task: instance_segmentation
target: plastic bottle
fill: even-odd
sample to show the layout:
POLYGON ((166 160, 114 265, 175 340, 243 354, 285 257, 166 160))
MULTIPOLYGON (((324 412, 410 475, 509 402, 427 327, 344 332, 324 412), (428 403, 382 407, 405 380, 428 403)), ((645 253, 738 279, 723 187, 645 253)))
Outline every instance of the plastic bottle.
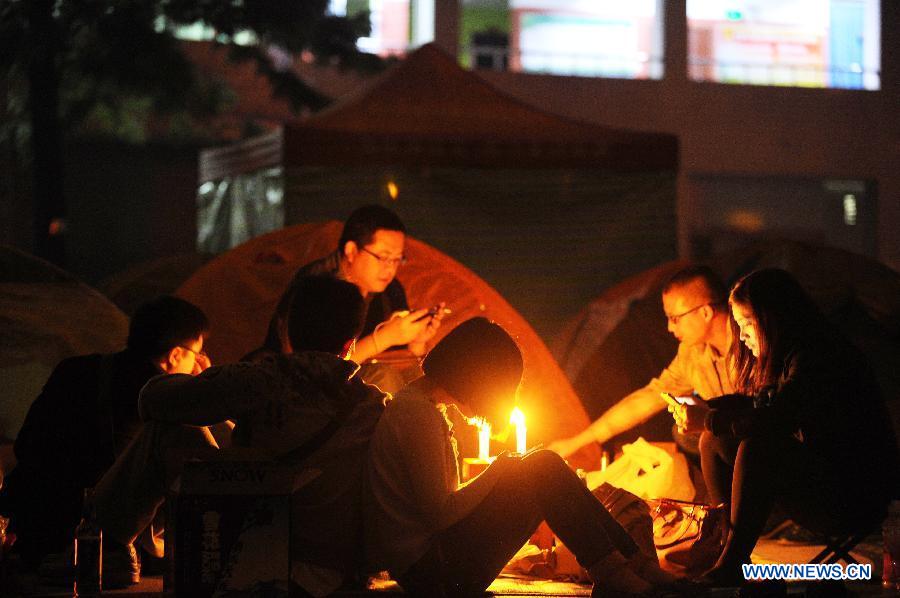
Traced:
POLYGON ((884 588, 900 590, 900 501, 895 500, 891 504, 882 528, 884 549, 883 554, 883 563, 882 584, 884 588))
POLYGON ((96 513, 93 502, 93 495, 91 489, 85 489, 84 494, 82 517, 75 531, 75 543, 74 547, 75 559, 75 578, 74 591, 76 596, 90 596, 99 594, 102 590, 102 532, 96 518, 96 513))

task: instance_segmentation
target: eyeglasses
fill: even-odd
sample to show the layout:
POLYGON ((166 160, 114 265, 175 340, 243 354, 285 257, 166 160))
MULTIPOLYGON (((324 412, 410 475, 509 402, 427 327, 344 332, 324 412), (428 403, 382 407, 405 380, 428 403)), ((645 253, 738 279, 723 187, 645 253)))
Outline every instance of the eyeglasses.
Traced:
POLYGON ((704 303, 682 313, 675 315, 666 315, 668 322, 674 325, 677 325, 681 318, 706 306, 711 304, 704 303))
POLYGON ((181 345, 177 345, 178 347, 193 353, 198 356, 208 357, 205 351, 201 350, 202 351, 196 351, 188 347, 181 345))
POLYGON ((398 258, 392 258, 385 256, 381 256, 363 247, 362 250, 376 259, 380 265, 398 268, 406 264, 407 260, 406 256, 402 256, 398 258))

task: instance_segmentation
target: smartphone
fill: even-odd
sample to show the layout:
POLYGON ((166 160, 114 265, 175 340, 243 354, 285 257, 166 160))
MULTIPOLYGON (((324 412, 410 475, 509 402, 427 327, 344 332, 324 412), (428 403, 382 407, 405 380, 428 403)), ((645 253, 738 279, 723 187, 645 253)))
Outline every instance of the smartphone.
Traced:
POLYGON ((669 401, 674 402, 680 405, 696 405, 697 403, 693 396, 675 396, 670 393, 666 392, 662 392, 661 395, 664 399, 669 401))
POLYGON ((452 313, 452 311, 448 308, 444 308, 442 309, 440 304, 438 304, 433 306, 420 318, 417 321, 427 318, 432 318, 438 315, 439 313, 445 315, 452 313))

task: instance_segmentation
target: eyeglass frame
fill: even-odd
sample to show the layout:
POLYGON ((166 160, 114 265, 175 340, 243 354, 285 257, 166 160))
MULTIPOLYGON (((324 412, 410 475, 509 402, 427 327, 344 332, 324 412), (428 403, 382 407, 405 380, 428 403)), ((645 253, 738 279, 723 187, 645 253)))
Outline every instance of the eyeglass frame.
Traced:
POLYGON ((359 248, 376 259, 381 266, 394 266, 398 268, 404 266, 407 262, 407 258, 405 255, 398 258, 391 258, 379 255, 364 247, 359 248))
POLYGON ((704 307, 714 305, 710 303, 704 303, 686 311, 679 314, 673 315, 666 315, 667 321, 673 325, 677 325, 681 318, 691 313, 695 312, 704 307))

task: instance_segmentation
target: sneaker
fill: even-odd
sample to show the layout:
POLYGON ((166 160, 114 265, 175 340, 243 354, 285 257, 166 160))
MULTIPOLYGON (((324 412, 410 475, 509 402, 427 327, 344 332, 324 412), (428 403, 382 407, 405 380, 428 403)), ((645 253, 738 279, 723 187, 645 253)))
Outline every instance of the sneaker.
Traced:
POLYGON ((103 546, 103 560, 102 581, 103 589, 119 589, 140 583, 140 576, 141 568, 136 549, 131 543, 123 545, 110 541, 104 541, 103 546))

